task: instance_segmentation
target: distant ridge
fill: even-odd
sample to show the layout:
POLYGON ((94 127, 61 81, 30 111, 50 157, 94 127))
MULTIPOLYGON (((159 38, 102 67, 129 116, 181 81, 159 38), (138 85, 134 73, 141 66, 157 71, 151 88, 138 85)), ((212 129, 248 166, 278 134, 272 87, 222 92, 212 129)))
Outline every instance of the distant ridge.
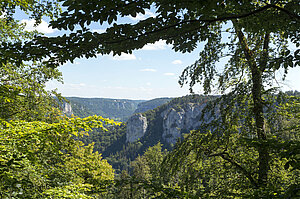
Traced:
POLYGON ((144 112, 148 110, 151 110, 168 102, 173 98, 158 98, 146 101, 147 100, 135 100, 123 99, 101 98, 92 98, 70 97, 64 97, 69 101, 62 104, 62 108, 64 113, 69 116, 73 114, 74 115, 80 117, 85 117, 93 115, 98 115, 118 121, 126 122, 129 118, 131 116, 135 113, 144 112))
POLYGON ((154 109, 166 103, 167 103, 173 99, 174 98, 156 98, 151 100, 150 100, 139 103, 137 108, 134 113, 142 113, 147 111, 150 110, 154 109))
POLYGON ((93 115, 98 115, 119 121, 126 121, 134 112, 137 108, 139 103, 146 101, 144 100, 135 100, 121 99, 99 98, 90 98, 70 97, 66 97, 66 99, 70 102, 67 102, 71 105, 73 114, 76 116, 81 117, 85 117, 93 115))

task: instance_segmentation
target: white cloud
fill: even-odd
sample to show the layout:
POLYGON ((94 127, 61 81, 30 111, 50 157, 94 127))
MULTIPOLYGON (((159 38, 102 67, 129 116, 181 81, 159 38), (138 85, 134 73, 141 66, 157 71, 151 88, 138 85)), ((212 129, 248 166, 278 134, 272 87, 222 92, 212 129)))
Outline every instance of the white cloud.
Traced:
POLYGON ((85 88, 87 85, 84 83, 75 84, 69 83, 71 84, 66 84, 66 86, 68 89, 75 90, 79 90, 85 88))
POLYGON ((122 54, 120 56, 118 55, 112 57, 113 60, 123 61, 124 60, 136 60, 136 56, 133 54, 120 53, 122 54))
POLYGON ((175 60, 171 63, 177 65, 184 63, 180 60, 175 60))
POLYGON ((160 40, 152 44, 148 44, 144 46, 141 50, 161 50, 166 49, 167 45, 165 40, 160 40))
POLYGON ((147 69, 142 69, 139 71, 146 72, 156 72, 158 70, 154 69, 146 68, 147 69))
POLYGON ((39 32, 47 34, 55 32, 56 30, 51 28, 46 21, 42 20, 40 24, 38 26, 34 26, 35 22, 35 20, 34 19, 26 20, 28 19, 25 19, 21 20, 21 23, 25 23, 26 24, 25 29, 25 30, 30 31, 37 30, 39 32))
POLYGON ((151 86, 151 83, 149 82, 146 83, 147 86, 151 86))
POLYGON ((174 76, 176 74, 172 73, 164 73, 165 76, 174 76))
POLYGON ((134 21, 138 21, 143 20, 150 17, 154 17, 155 19, 156 15, 154 13, 148 10, 145 10, 145 14, 140 14, 142 13, 137 14, 137 16, 135 17, 129 16, 130 19, 134 21))
POLYGON ((96 32, 100 34, 106 32, 106 29, 93 29, 92 32, 96 32))

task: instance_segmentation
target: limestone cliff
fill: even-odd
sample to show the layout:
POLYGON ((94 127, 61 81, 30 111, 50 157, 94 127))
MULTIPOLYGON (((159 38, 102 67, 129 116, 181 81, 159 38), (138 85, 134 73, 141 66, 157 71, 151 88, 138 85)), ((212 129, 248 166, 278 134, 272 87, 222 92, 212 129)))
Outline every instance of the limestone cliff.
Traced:
POLYGON ((182 107, 170 107, 161 113, 161 116, 163 120, 163 132, 162 137, 167 143, 171 144, 175 144, 177 140, 177 139, 181 137, 182 133, 186 133, 190 131, 191 130, 196 129, 201 125, 202 121, 200 121, 201 113, 202 110, 204 106, 202 103, 202 105, 194 103, 189 103, 182 107))
MULTIPOLYGON (((202 123, 201 119, 202 111, 206 104, 204 100, 202 100, 206 98, 199 96, 194 96, 194 98, 188 96, 186 97, 175 99, 168 103, 161 106, 156 109, 148 111, 142 114, 137 114, 130 118, 127 124, 127 129, 126 142, 133 142, 140 138, 143 140, 155 139, 163 143, 171 144, 175 144, 178 138, 182 137, 183 133, 187 133, 198 128, 202 123)), ((210 119, 204 117, 205 123, 210 119)))
POLYGON ((126 142, 133 142, 142 137, 143 137, 146 131, 148 125, 147 122, 147 118, 145 117, 141 114, 134 114, 127 122, 127 129, 126 138, 126 142))
POLYGON ((72 107, 69 103, 65 102, 63 105, 63 113, 67 115, 67 116, 71 116, 73 113, 72 107))

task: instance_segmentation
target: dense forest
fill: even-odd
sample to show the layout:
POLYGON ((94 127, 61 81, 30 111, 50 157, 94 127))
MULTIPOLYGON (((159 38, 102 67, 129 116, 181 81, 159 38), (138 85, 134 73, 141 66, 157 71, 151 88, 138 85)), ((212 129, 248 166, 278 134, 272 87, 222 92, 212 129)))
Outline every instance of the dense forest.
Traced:
POLYGON ((99 198, 300 198, 300 192, 300 97, 297 91, 282 92, 276 80, 277 71, 283 71, 286 75, 291 68, 300 67, 299 13, 300 8, 298 0, 241 1, 215 0, 208 1, 188 0, 173 1, 153 0, 82 1, 78 0, 22 0, 18 1, 2 0, 0 4, 0 143, 0 198, 80 198, 84 199, 99 198), (205 96, 199 98, 195 97, 177 98, 152 110, 140 113, 150 121, 145 136, 135 142, 126 143, 126 124, 99 116, 78 117, 74 116, 67 117, 59 110, 65 99, 55 91, 46 91, 45 84, 50 80, 63 81, 59 66, 77 58, 90 58, 101 55, 128 53, 160 40, 166 41, 176 52, 187 53, 193 51, 200 43, 204 46, 194 64, 186 67, 179 79, 180 86, 189 85, 191 94, 197 85, 202 87, 205 96), (184 133, 174 145, 167 146, 161 138, 160 117, 165 106, 175 105, 174 112, 188 106, 188 102, 204 104, 199 121, 203 121, 197 128, 184 133), (48 37, 36 31, 27 31, 24 24, 15 19, 16 12, 23 12, 40 24, 43 17, 50 17, 50 27, 69 32, 60 36, 48 37), (133 24, 121 23, 119 19, 143 14, 151 8, 156 14, 133 24), (90 31, 89 26, 93 22, 111 25, 102 33, 90 31), (226 61, 222 68, 218 68, 221 59, 226 61), (215 97, 210 94, 216 90, 221 94, 215 97))

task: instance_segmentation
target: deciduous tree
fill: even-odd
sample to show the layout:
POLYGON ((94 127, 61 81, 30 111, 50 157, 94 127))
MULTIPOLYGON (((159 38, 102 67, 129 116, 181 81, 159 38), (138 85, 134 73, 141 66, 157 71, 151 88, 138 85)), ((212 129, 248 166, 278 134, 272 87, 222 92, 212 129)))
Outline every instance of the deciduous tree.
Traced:
POLYGON ((81 136, 92 130, 92 128, 103 128, 104 124, 109 125, 116 124, 111 120, 105 119, 99 116, 95 116, 82 119, 62 117, 57 122, 49 123, 37 121, 32 122, 18 121, 12 121, 8 122, 1 120, 0 125, 0 192, 1 198, 51 198, 59 196, 63 198, 75 198, 80 196, 89 198, 99 192, 99 190, 105 191, 105 187, 113 180, 114 173, 112 168, 106 161, 101 159, 99 154, 91 152, 93 146, 82 147, 80 141, 74 139, 74 136, 81 136), (85 158, 84 154, 88 155, 85 158))
MULTIPOLYGON (((45 120, 50 120, 52 114, 57 114, 57 104, 52 95, 59 95, 54 91, 46 91, 45 86, 46 82, 52 79, 55 79, 61 82, 61 74, 57 69, 46 67, 42 64, 33 60, 29 60, 29 63, 19 59, 18 64, 12 62, 8 62, 1 65, 0 70, 0 118, 7 120, 18 119, 30 121, 45 120)), ((35 31, 25 31, 25 24, 23 24, 13 18, 13 14, 17 8, 27 12, 31 12, 31 16, 35 19, 37 24, 39 23, 43 15, 54 16, 55 14, 59 9, 52 6, 50 2, 41 3, 36 1, 27 1, 2 1, 0 7, 0 39, 1 43, 8 42, 24 42, 32 39, 36 36, 42 34, 35 31), (40 9, 36 7, 40 5, 40 9)))

